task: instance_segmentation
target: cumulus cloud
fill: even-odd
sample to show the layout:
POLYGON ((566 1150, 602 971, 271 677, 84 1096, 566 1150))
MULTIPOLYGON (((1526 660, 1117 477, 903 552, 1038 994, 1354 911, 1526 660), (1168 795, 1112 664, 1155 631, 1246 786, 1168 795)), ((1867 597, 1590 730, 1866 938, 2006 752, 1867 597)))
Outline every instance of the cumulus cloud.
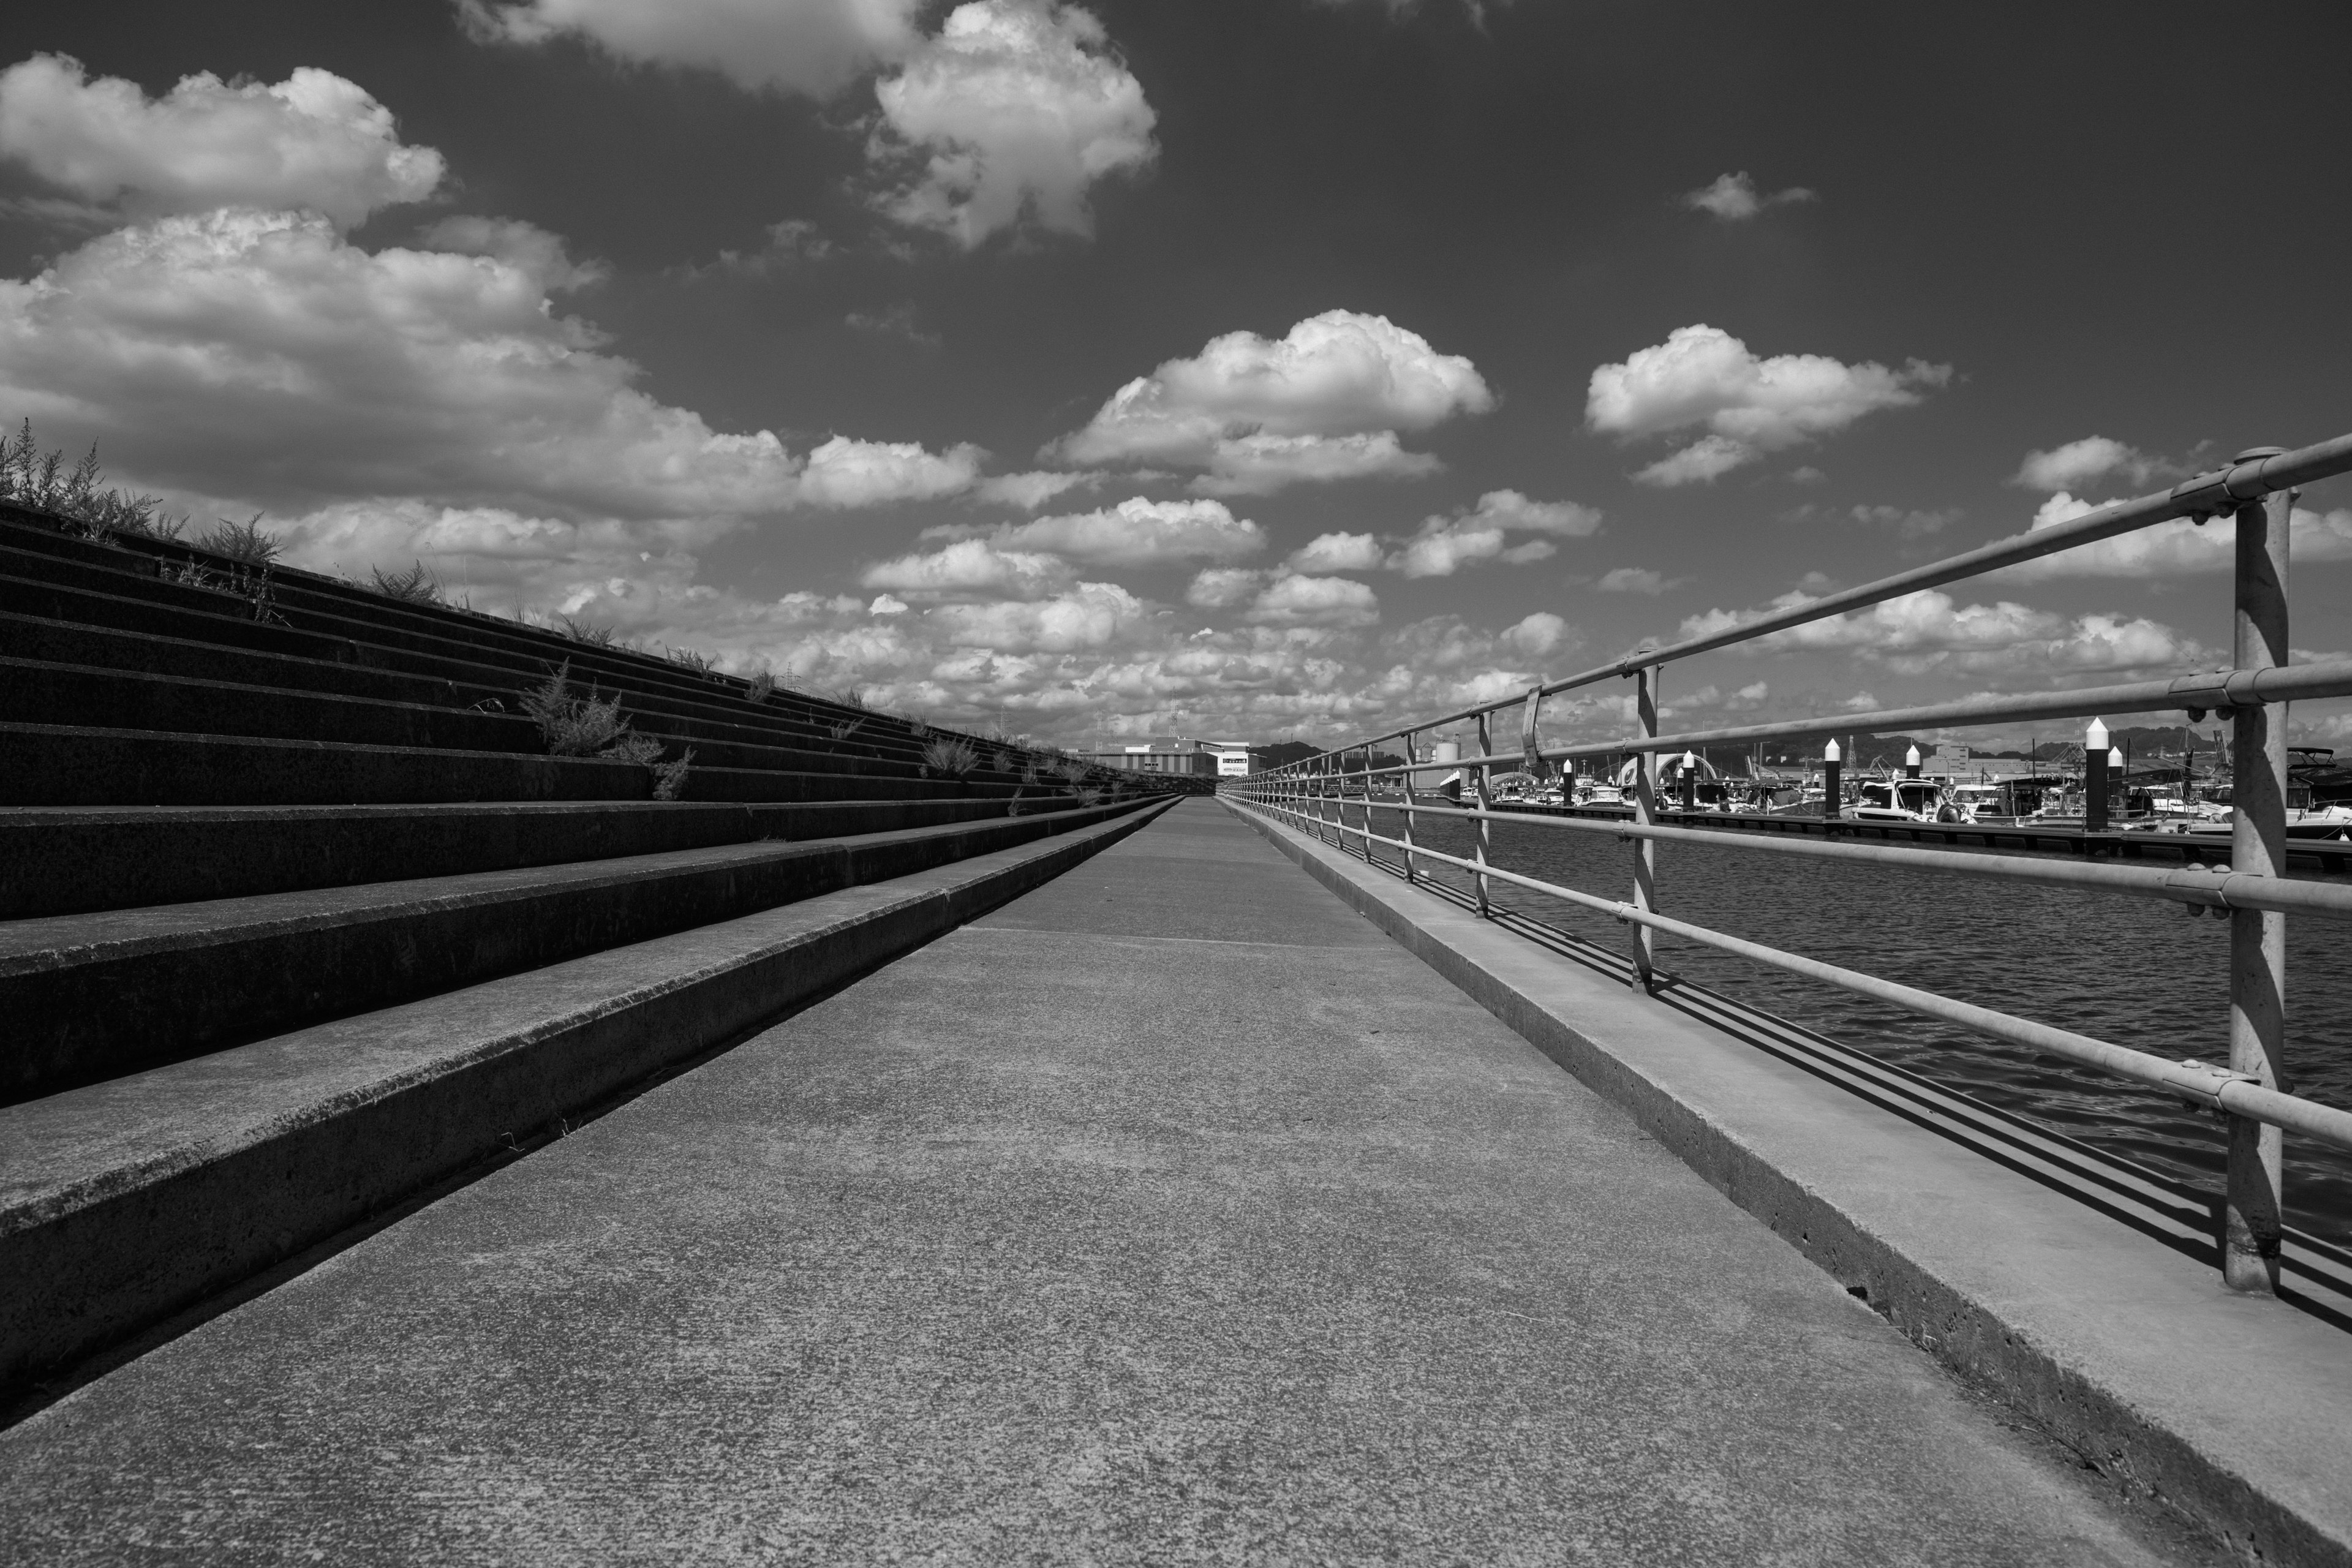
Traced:
POLYGON ((1286 574, 1276 576, 1253 600, 1243 617, 1252 623, 1269 626, 1364 626, 1378 620, 1378 599, 1370 586, 1349 578, 1286 574))
MULTIPOLYGON (((1989 574, 1989 579, 2022 584, 2072 577, 2160 577, 2233 571, 2235 526, 2226 518, 2198 525, 2186 519, 2177 519, 2106 540, 2077 546, 1989 574)), ((2352 509, 2336 509, 2323 514, 2297 507, 2290 514, 2290 561, 2297 564, 2352 561, 2352 509)), ((2053 527, 2097 510, 2099 505, 2061 490, 2044 500, 2032 521, 2031 531, 2053 527)))
POLYGON ((1654 596, 1680 584, 1687 579, 1669 579, 1652 568, 1619 567, 1607 572, 1595 582, 1594 588, 1600 592, 1637 594, 1654 596))
POLYGON ((1202 485, 1263 491, 1301 479, 1404 476, 1433 471, 1435 460, 1403 452, 1396 432, 1424 430, 1457 415, 1484 413, 1494 405, 1494 396, 1468 359, 1437 353, 1426 340, 1382 317, 1334 310, 1298 322, 1278 342, 1241 331, 1213 339, 1196 356, 1172 360, 1120 387, 1085 426, 1048 447, 1047 457, 1085 465, 1150 461, 1209 469, 1202 485))
POLYGON ((1386 565, 1410 578, 1450 575, 1465 564, 1490 560, 1522 564, 1551 556, 1557 549, 1549 537, 1528 540, 1513 546, 1506 542, 1511 531, 1569 538, 1588 537, 1599 528, 1601 513, 1573 502, 1535 502, 1518 491, 1506 489, 1487 492, 1467 511, 1431 517, 1384 562, 1386 565))
POLYGON ((905 57, 920 44, 915 23, 922 0, 523 0, 511 4, 458 0, 468 32, 481 41, 532 46, 567 36, 586 40, 619 60, 699 68, 720 73, 743 89, 827 97, 878 64, 905 57))
POLYGON ((1033 470, 987 478, 972 487, 975 500, 1032 510, 1068 490, 1098 483, 1098 476, 1083 473, 1033 470))
POLYGON ((1092 232, 1087 192, 1106 176, 1141 171, 1157 153, 1151 133, 1156 119, 1139 82, 1114 55, 1102 24, 1089 11, 1053 0, 973 0, 952 10, 939 33, 875 87, 882 115, 872 150, 884 163, 913 165, 912 174, 880 198, 881 210, 901 223, 941 232, 968 248, 1029 218, 1045 229, 1081 237, 1092 232))
POLYGON ((2047 491, 2079 491, 2086 486, 2112 477, 2140 488, 2161 477, 2178 477, 2187 472, 2182 467, 2105 437, 2092 436, 2046 450, 2031 450, 2010 482, 2024 488, 2047 491))
POLYGON ((1265 543, 1264 532, 1253 521, 1235 518, 1226 506, 1215 500, 1154 501, 1137 496, 1108 510, 1044 518, 994 531, 991 540, 1000 548, 1052 552, 1074 560, 1107 565, 1142 566, 1192 560, 1233 560, 1259 552, 1265 543))
POLYGON ((1029 598, 1043 597, 1068 584, 1076 574, 1067 563, 1049 553, 1001 550, 984 540, 963 540, 932 552, 912 553, 872 565, 859 578, 865 587, 934 596, 1012 593, 1029 598))
POLYGON ((1081 583, 1067 590, 1039 600, 946 605, 930 612, 929 616, 954 645, 1006 651, 1056 653, 1100 647, 1137 632, 1147 621, 1150 606, 1120 586, 1101 583, 1081 583))
POLYGON ((1727 332, 1702 324, 1675 329, 1664 343, 1637 351, 1624 362, 1601 364, 1591 376, 1586 414, 1588 427, 1628 440, 1698 427, 1706 431, 1696 441, 1634 476, 1643 482, 1664 486, 1705 482, 1760 458, 1841 431, 1872 411, 1916 405, 1923 389, 1947 384, 1951 367, 1912 360, 1900 371, 1869 362, 1848 365, 1826 356, 1792 354, 1761 358, 1727 332))
POLYGON ((814 504, 835 507, 859 507, 891 501, 928 500, 958 493, 973 485, 985 453, 974 445, 961 444, 935 455, 918 444, 858 441, 835 435, 809 452, 799 486, 801 498, 814 504))
MULTIPOLYGON (((2070 617, 2009 601, 1962 605, 1944 592, 1926 589, 1861 610, 1823 618, 1735 646, 1744 651, 1843 650, 1906 675, 1936 670, 2090 672, 2127 670, 2181 665, 2211 658, 2211 651, 2172 628, 2147 618, 2099 613, 2070 617)), ((1759 613, 1714 610, 1685 620, 1680 636, 1685 638, 1711 635, 1757 618, 1759 613)), ((1793 593, 1773 602, 1772 610, 1801 606, 1808 596, 1793 593)))
POLYGON ((1371 533, 1330 532, 1320 535, 1293 553, 1286 561, 1291 569, 1303 574, 1323 574, 1376 569, 1382 563, 1386 552, 1380 541, 1371 533))
POLYGON ((43 53, 0 72, 0 154, 95 209, 137 217, 199 212, 226 206, 310 211, 348 228, 381 207, 425 200, 437 189, 446 169, 438 151, 400 143, 391 112, 356 84, 325 70, 299 67, 279 84, 226 83, 207 72, 185 77, 164 97, 150 100, 137 84, 119 78, 89 79, 79 60, 43 53))
POLYGON ((479 256, 504 262, 551 292, 575 289, 604 280, 609 273, 599 262, 573 263, 561 237, 520 220, 458 215, 442 219, 427 226, 418 237, 422 248, 452 254, 479 256))
POLYGON ((1549 612, 1537 612, 1527 616, 1500 634, 1499 641, 1530 658, 1539 658, 1574 645, 1579 637, 1562 617, 1549 612))
POLYGON ((1232 608, 1254 598, 1271 575, 1260 570, 1234 568, 1206 568, 1198 573, 1188 586, 1185 602, 1198 608, 1215 610, 1232 608))
POLYGON ((1209 472, 1194 481, 1193 488, 1204 493, 1222 495, 1260 495, 1272 493, 1291 484, 1372 478, 1395 479, 1419 478, 1440 471, 1444 465, 1434 456, 1404 451, 1395 432, 1385 431, 1335 437, 1307 435, 1282 436, 1261 433, 1216 440, 1208 458, 1209 472))
POLYGON ((1769 206, 1816 201, 1816 193, 1804 187, 1790 187, 1772 194, 1759 194, 1748 174, 1744 171, 1721 175, 1706 186, 1682 195, 1680 205, 1694 210, 1706 212, 1721 221, 1737 222, 1754 218, 1769 206))
POLYGON ((593 326, 554 310, 549 290, 579 279, 555 240, 520 225, 488 226, 475 237, 492 255, 394 247, 372 253, 346 243, 327 217, 226 210, 138 225, 89 241, 30 281, 0 280, 0 405, 69 424, 134 455, 140 483, 299 512, 350 498, 428 492, 446 505, 506 508, 540 516, 739 519, 806 505, 849 506, 942 494, 970 483, 981 454, 966 446, 935 457, 914 446, 828 440, 811 467, 771 432, 719 433, 694 411, 663 404, 636 388, 637 367, 608 352, 593 326))

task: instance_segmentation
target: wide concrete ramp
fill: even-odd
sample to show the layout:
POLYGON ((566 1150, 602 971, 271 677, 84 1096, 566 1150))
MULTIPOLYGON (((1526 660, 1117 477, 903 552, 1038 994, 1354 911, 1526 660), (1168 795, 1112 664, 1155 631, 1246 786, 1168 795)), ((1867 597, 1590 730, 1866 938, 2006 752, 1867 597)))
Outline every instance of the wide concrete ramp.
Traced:
POLYGON ((118 1370, 0 1436, 0 1560, 391 1563, 1020 1562, 2139 1563, 2195 1552, 1974 1401, 1876 1316, 1213 802, 1192 801, 1053 882, 118 1370))

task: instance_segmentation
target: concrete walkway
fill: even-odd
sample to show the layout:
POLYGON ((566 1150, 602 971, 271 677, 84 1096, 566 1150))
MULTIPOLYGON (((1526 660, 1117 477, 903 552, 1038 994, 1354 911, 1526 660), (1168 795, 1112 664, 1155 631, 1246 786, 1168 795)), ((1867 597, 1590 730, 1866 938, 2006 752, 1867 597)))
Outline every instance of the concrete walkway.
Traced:
POLYGON ((1214 803, 1193 801, 1047 886, 100 1380, 0 1436, 0 1560, 396 1563, 1018 1562, 2135 1563, 2179 1560, 2179 1543, 1959 1393, 1927 1359, 1599 1100, 1358 917, 1214 803))

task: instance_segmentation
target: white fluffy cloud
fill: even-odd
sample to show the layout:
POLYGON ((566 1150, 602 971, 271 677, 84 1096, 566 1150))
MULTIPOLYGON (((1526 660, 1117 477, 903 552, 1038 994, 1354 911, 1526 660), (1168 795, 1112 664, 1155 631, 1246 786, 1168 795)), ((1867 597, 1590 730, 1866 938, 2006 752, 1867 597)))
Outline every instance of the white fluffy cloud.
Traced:
POLYGON ((79 62, 58 55, 37 55, 0 73, 0 153, 82 202, 137 217, 197 212, 226 206, 313 211, 347 228, 383 206, 425 200, 438 187, 446 167, 438 151, 400 143, 391 111, 354 83, 322 69, 298 68, 281 84, 226 83, 207 72, 187 76, 162 98, 150 100, 137 84, 119 78, 89 79, 79 62))
POLYGON ((1612 570, 1601 576, 1593 585, 1600 592, 1637 594, 1655 596, 1682 583, 1683 579, 1668 579, 1654 569, 1620 567, 1612 570))
POLYGON ((2136 486, 2145 486, 2157 478, 2184 474, 2180 467, 2108 437, 2093 436, 2062 445, 2050 450, 2031 450, 2010 482, 2025 488, 2047 491, 2074 491, 2112 476, 2136 486))
POLYGON ((1431 517, 1383 563, 1410 578, 1450 575, 1467 563, 1493 560, 1522 564, 1549 557, 1557 550, 1549 538, 1529 539, 1513 546, 1507 542, 1509 531, 1570 538, 1588 537, 1599 528, 1601 513, 1573 502, 1538 502, 1515 490, 1489 491, 1469 511, 1431 517))
POLYGON ((1202 485, 1262 492, 1297 480, 1432 472, 1435 461, 1402 451, 1396 432, 1423 430, 1457 415, 1483 413, 1494 405, 1493 395, 1468 359, 1437 353, 1425 339, 1381 317, 1334 310, 1298 322, 1278 342, 1241 331, 1212 340, 1196 356, 1171 360, 1121 387, 1084 426, 1047 449, 1068 461, 1087 465, 1150 461, 1210 469, 1202 485))
POLYGON ((882 115, 874 147, 885 161, 914 164, 915 174, 882 198, 883 211, 902 223, 940 231, 968 248, 1028 217, 1048 230, 1081 236, 1092 231, 1087 193, 1100 179, 1145 168, 1157 153, 1151 133, 1156 119, 1139 81, 1112 53, 1106 31, 1091 12, 1056 0, 971 0, 950 12, 940 31, 875 87, 882 115))
POLYGON ((865 587, 929 595, 969 595, 982 593, 1013 594, 1031 598, 1044 596, 1066 585, 1075 574, 1069 564, 1054 554, 1001 550, 982 540, 963 540, 933 552, 913 553, 875 564, 865 571, 860 579, 865 587))
POLYGON ((1378 620, 1378 599, 1370 586, 1348 578, 1284 574, 1276 575, 1252 601, 1243 618, 1250 622, 1265 626, 1363 626, 1378 620))
POLYGON ((1377 569, 1387 552, 1378 538, 1370 533, 1329 532, 1320 535, 1291 554, 1286 563, 1295 571, 1307 574, 1377 569))
POLYGON ((929 612, 929 618, 939 625, 954 645, 1024 653, 1061 653, 1103 647, 1138 631, 1147 621, 1150 607, 1122 587, 1111 584, 1084 583, 1042 600, 948 605, 929 612))
MULTIPOLYGON (((2028 583, 2071 577, 2160 577, 2234 570, 2234 524, 2225 517, 2200 525, 2180 518, 2116 537, 2063 551, 1988 575, 2001 582, 2028 583)), ((2352 559, 2352 509, 2336 509, 2322 515, 2298 507, 2291 511, 2290 563, 2339 563, 2352 559)), ((2060 491, 2045 500, 2031 523, 2032 531, 2053 527, 2094 511, 2100 505, 2060 491)))
MULTIPOLYGON (((2009 601, 1962 605, 1942 591, 1925 590, 1733 646, 1743 652, 1780 652, 1808 649, 1849 651, 1906 675, 1944 669, 1975 672, 2053 671, 2067 672, 2117 671, 2181 665, 2210 658, 2211 651, 2160 622, 2099 613, 2070 617, 2009 601)), ((1711 610, 1683 622, 1684 638, 1710 635, 1756 618, 1756 613, 1711 610)), ((1773 602, 1773 611, 1802 605, 1808 596, 1794 593, 1773 602)))
POLYGON ((1704 211, 1723 221, 1737 222, 1754 218, 1768 207, 1817 200, 1816 193, 1804 187, 1792 187, 1770 194, 1759 193, 1747 172, 1722 174, 1709 184, 1684 195, 1680 204, 1693 210, 1704 211))
POLYGON ((1738 337, 1704 324, 1675 329, 1664 343, 1637 351, 1623 363, 1603 363, 1591 373, 1586 415, 1589 428, 1629 440, 1699 426, 1706 432, 1697 441, 1635 475, 1644 482, 1665 486, 1707 481, 1764 456, 1842 430, 1870 412, 1918 403, 1922 388, 1944 385, 1951 368, 1912 360, 1900 371, 1869 362, 1848 365, 1826 356, 1790 354, 1759 359, 1738 337))
POLYGON ((1368 478, 1400 479, 1419 478, 1439 471, 1444 466, 1434 456, 1405 451, 1393 430, 1341 436, 1255 434, 1216 440, 1208 458, 1209 472, 1194 481, 1194 488, 1207 494, 1263 496, 1298 482, 1323 482, 1368 478))
POLYGON ((139 225, 89 241, 28 282, 0 280, 0 405, 69 424, 136 454, 139 481, 198 496, 240 497, 279 512, 303 512, 349 498, 426 493, 442 504, 572 517, 739 519, 806 505, 849 506, 942 494, 970 483, 980 454, 967 446, 934 457, 913 446, 834 439, 819 447, 814 470, 772 433, 728 434, 635 388, 636 366, 605 352, 595 328, 553 310, 549 291, 578 279, 555 238, 517 225, 498 226, 490 256, 394 247, 372 253, 346 243, 327 218, 230 209, 139 225))
POLYGON ((1088 474, 1033 470, 988 478, 975 485, 972 494, 980 500, 1032 510, 1071 489, 1093 485, 1098 477, 1088 474))
POLYGON ((1539 658, 1573 645, 1578 639, 1577 635, 1562 617, 1549 612, 1537 612, 1527 616, 1500 634, 1499 641, 1529 658, 1539 658))
POLYGON ((802 499, 814 504, 836 507, 860 507, 889 501, 926 500, 959 493, 973 485, 985 453, 971 444, 957 445, 940 454, 930 453, 918 444, 858 441, 835 435, 809 452, 800 483, 802 499))
POLYGON ((1226 506, 1215 500, 1154 501, 1137 496, 1104 510, 1045 518, 994 531, 991 541, 1000 548, 1051 552, 1074 560, 1107 565, 1142 566, 1192 560, 1230 561, 1262 551, 1265 535, 1255 521, 1235 518, 1226 506))
POLYGON ((879 63, 905 57, 920 43, 914 23, 923 0, 521 0, 512 5, 458 0, 470 32, 482 40, 534 45, 562 36, 581 37, 621 60, 703 68, 719 73, 747 90, 772 90, 825 98, 879 63))

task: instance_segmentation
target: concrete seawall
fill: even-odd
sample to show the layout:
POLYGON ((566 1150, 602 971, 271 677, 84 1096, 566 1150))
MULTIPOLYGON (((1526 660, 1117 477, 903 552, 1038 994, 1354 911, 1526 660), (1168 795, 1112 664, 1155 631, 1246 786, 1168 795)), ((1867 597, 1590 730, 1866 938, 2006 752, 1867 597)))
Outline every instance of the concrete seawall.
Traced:
POLYGON ((2207 1524, 2248 1561, 2352 1563, 2352 1336, 2283 1304, 2230 1293, 2213 1270, 2011 1170, 1493 925, 1458 906, 1243 808, 1228 805, 1285 855, 1586 1084, 1632 1113, 1646 1131, 1921 1346, 2115 1477, 2207 1524))

